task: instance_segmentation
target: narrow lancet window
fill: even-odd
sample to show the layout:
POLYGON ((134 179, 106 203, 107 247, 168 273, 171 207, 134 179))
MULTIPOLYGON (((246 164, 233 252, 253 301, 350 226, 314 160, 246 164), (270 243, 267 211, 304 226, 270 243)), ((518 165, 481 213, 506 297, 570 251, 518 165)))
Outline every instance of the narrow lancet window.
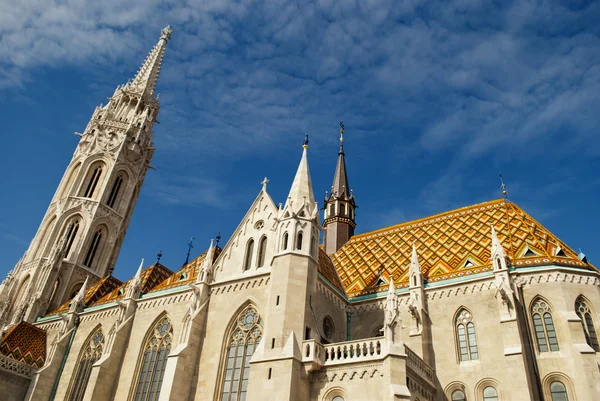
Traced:
POLYGON ((254 240, 250 239, 247 244, 246 249, 246 253, 244 263, 244 271, 248 270, 251 268, 253 253, 254 244, 254 240))
POLYGON ((84 265, 91 268, 93 267, 92 265, 100 244, 102 237, 102 232, 103 231, 99 230, 94 233, 94 234, 87 253, 85 258, 84 265))
POLYGON ((587 344, 591 346, 596 352, 600 352, 600 349, 592 317, 592 313, 587 300, 580 296, 576 301, 575 306, 575 310, 581 321, 582 326, 587 344))
POLYGON ((114 208, 119 192, 123 182, 123 178, 124 177, 120 176, 115 179, 107 202, 108 207, 114 208))
POLYGON ((282 245, 281 249, 286 251, 288 243, 288 238, 289 236, 287 232, 285 232, 282 238, 282 245))
POLYGON ((303 237, 303 233, 302 232, 298 232, 297 237, 297 241, 296 248, 297 250, 301 250, 302 248, 303 237))
POLYGON ((469 311, 463 309, 459 314, 456 321, 457 346, 459 353, 459 360, 461 361, 478 360, 478 354, 474 323, 473 322, 473 317, 469 311))
POLYGON ((266 249, 267 242, 267 238, 263 237, 260 241, 259 248, 258 263, 257 267, 259 268, 264 266, 266 249))
POLYGON ((64 248, 65 246, 64 254, 64 258, 68 258, 71 249, 79 228, 79 221, 76 220, 69 223, 66 230, 64 248))
POLYGON ((535 302, 532 308, 532 317, 538 350, 540 352, 559 351, 559 347, 550 307, 546 301, 540 299, 535 302))
POLYGON ((169 318, 165 316, 152 328, 149 337, 144 346, 142 359, 138 368, 138 375, 136 387, 134 394, 134 401, 157 401, 159 397, 166 366, 167 358, 170 352, 172 340, 173 332, 172 326, 169 318))
POLYGON ((91 198, 93 195, 100 178, 103 170, 102 166, 97 166, 93 171, 88 180, 88 182, 85 190, 83 194, 83 197, 91 198))
POLYGON ((225 364, 222 379, 222 388, 220 401, 245 401, 247 392, 250 366, 250 360, 262 336, 262 322, 259 315, 253 306, 248 306, 235 320, 231 335, 228 339, 228 347, 226 353, 225 364))
POLYGON ((94 333, 82 351, 74 378, 72 380, 68 401, 80 401, 83 399, 89 380, 92 368, 94 363, 99 360, 102 354, 104 345, 104 337, 102 331, 100 330, 94 333))

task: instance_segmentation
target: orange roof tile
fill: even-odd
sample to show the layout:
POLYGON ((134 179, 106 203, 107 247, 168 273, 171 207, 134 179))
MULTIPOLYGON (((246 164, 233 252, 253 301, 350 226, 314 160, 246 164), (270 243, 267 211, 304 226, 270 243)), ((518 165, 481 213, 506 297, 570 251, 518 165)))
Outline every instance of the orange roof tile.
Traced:
POLYGON ((339 290, 345 295, 345 291, 339 277, 334 264, 330 258, 323 249, 322 246, 319 246, 319 259, 318 272, 327 279, 327 281, 339 290))
POLYGON ((515 267, 553 264, 595 269, 591 264, 579 260, 576 253, 520 208, 513 203, 500 199, 465 207, 426 218, 389 227, 355 236, 331 257, 344 287, 349 297, 385 290, 388 286, 376 286, 380 274, 387 279, 392 274, 397 287, 408 286, 407 276, 410 260, 412 243, 416 244, 419 260, 426 279, 431 282, 468 275, 491 270, 490 252, 491 248, 491 223, 495 227, 500 241, 515 267))
POLYGON ((21 322, 13 326, 7 330, 5 335, 0 343, 0 353, 11 358, 23 362, 40 369, 45 363, 46 351, 46 331, 31 324, 25 322, 21 322))
MULTIPOLYGON (((179 270, 157 285, 151 292, 161 291, 166 289, 180 286, 190 282, 193 283, 197 279, 199 270, 207 255, 208 249, 179 270)), ((214 262, 219 255, 222 249, 218 247, 215 247, 212 262, 214 262)))
MULTIPOLYGON (((144 294, 149 292, 161 282, 174 273, 166 267, 159 263, 155 263, 142 271, 141 276, 141 293, 144 294)), ((110 292, 106 294, 100 299, 93 303, 94 306, 103 304, 122 299, 125 295, 125 289, 133 277, 131 279, 115 288, 110 292)))
MULTIPOLYGON (((122 284, 122 282, 112 276, 108 276, 100 280, 96 283, 87 289, 85 293, 85 307, 90 306, 122 284)), ((71 300, 70 298, 68 301, 64 303, 56 309, 47 314, 52 315, 59 313, 68 311, 71 300)))

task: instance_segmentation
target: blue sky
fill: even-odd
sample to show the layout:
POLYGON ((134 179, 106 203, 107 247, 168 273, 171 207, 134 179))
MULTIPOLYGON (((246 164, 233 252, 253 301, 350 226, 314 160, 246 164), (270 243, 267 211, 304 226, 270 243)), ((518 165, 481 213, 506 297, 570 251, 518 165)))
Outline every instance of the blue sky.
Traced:
POLYGON ((157 91, 161 93, 160 125, 156 124, 154 170, 148 174, 114 273, 121 280, 133 275, 142 256, 150 263, 161 249, 164 264, 175 271, 184 261, 189 237, 196 237, 193 256, 202 252, 219 231, 226 241, 259 191, 263 176, 270 177, 269 191, 276 202, 284 201, 299 160, 304 133, 310 134, 309 160, 315 193, 320 200, 331 185, 336 161, 339 120, 347 126, 345 143, 350 183, 358 202, 358 233, 500 197, 499 171, 505 176, 510 198, 576 250, 581 248, 594 263, 598 253, 600 176, 600 3, 584 1, 340 1, 301 3, 285 1, 190 1, 164 0, 83 2, 71 0, 31 0, 18 2, 0 1, 0 130, 2 138, 0 217, 0 276, 4 276, 20 258, 36 231, 78 140, 72 133, 84 129, 95 106, 105 102, 116 86, 131 78, 168 23, 173 29, 157 91))

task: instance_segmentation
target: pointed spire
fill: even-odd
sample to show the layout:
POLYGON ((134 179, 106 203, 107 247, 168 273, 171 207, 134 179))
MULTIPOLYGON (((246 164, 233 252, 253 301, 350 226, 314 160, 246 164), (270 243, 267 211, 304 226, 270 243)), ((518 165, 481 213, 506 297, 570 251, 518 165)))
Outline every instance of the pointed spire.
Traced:
POLYGON ((141 262, 135 275, 133 279, 131 279, 127 285, 126 290, 126 294, 125 298, 130 298, 137 299, 140 295, 142 284, 142 272, 144 263, 144 259, 142 257, 141 262))
POLYGON ((70 312, 79 312, 85 305, 85 293, 87 289, 89 279, 89 275, 88 275, 82 286, 79 291, 72 300, 69 309, 70 312))
POLYGON ((410 287, 415 287, 422 286, 423 279, 422 278, 422 272, 417 253, 416 245, 413 242, 411 259, 409 271, 410 283, 409 282, 410 287))
POLYGON ((340 146, 336 168, 336 169, 332 186, 332 196, 338 198, 342 197, 348 199, 350 196, 348 180, 346 171, 345 156, 343 147, 343 143, 344 127, 343 122, 340 122, 340 146))
POLYGON ((506 258, 506 255, 502 246, 497 236, 495 229, 493 225, 491 225, 492 246, 491 253, 491 257, 493 258, 497 256, 501 257, 502 258, 506 258))
POLYGON ((142 258, 139 266, 135 276, 134 277, 134 281, 138 283, 141 283, 141 275, 143 267, 144 262, 144 258, 142 258))
POLYGON ((167 42, 171 39, 172 30, 170 26, 166 26, 161 32, 161 35, 159 41, 150 52, 145 61, 139 70, 132 82, 128 82, 126 86, 129 89, 138 92, 144 97, 149 97, 154 96, 155 89, 159 76, 167 42))
POLYGON ((395 286, 394 281, 393 275, 390 275, 389 286, 388 290, 388 294, 395 294, 396 290, 395 286))
POLYGON ((289 202, 293 202, 293 206, 295 210, 298 210, 306 203, 311 205, 315 203, 309 169, 307 158, 308 142, 308 136, 306 136, 303 147, 303 151, 300 163, 299 165, 286 202, 286 207, 289 202))

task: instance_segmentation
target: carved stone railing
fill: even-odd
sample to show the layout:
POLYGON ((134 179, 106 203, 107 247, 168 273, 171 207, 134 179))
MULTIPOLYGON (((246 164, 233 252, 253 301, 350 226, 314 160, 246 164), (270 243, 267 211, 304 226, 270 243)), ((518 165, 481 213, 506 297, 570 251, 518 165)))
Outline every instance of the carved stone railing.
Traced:
POLYGON ((0 355, 0 370, 5 370, 17 375, 27 378, 32 378, 35 368, 23 362, 18 361, 14 359, 1 354, 0 355))
POLYGON ((381 359, 384 355, 383 349, 385 342, 383 337, 370 338, 352 341, 323 345, 315 340, 307 340, 303 342, 303 362, 309 362, 314 365, 323 366, 329 366, 381 359))
POLYGON ((432 368, 426 363, 415 353, 407 346, 404 346, 407 357, 406 367, 431 384, 433 384, 435 379, 435 373, 433 368, 432 368))

